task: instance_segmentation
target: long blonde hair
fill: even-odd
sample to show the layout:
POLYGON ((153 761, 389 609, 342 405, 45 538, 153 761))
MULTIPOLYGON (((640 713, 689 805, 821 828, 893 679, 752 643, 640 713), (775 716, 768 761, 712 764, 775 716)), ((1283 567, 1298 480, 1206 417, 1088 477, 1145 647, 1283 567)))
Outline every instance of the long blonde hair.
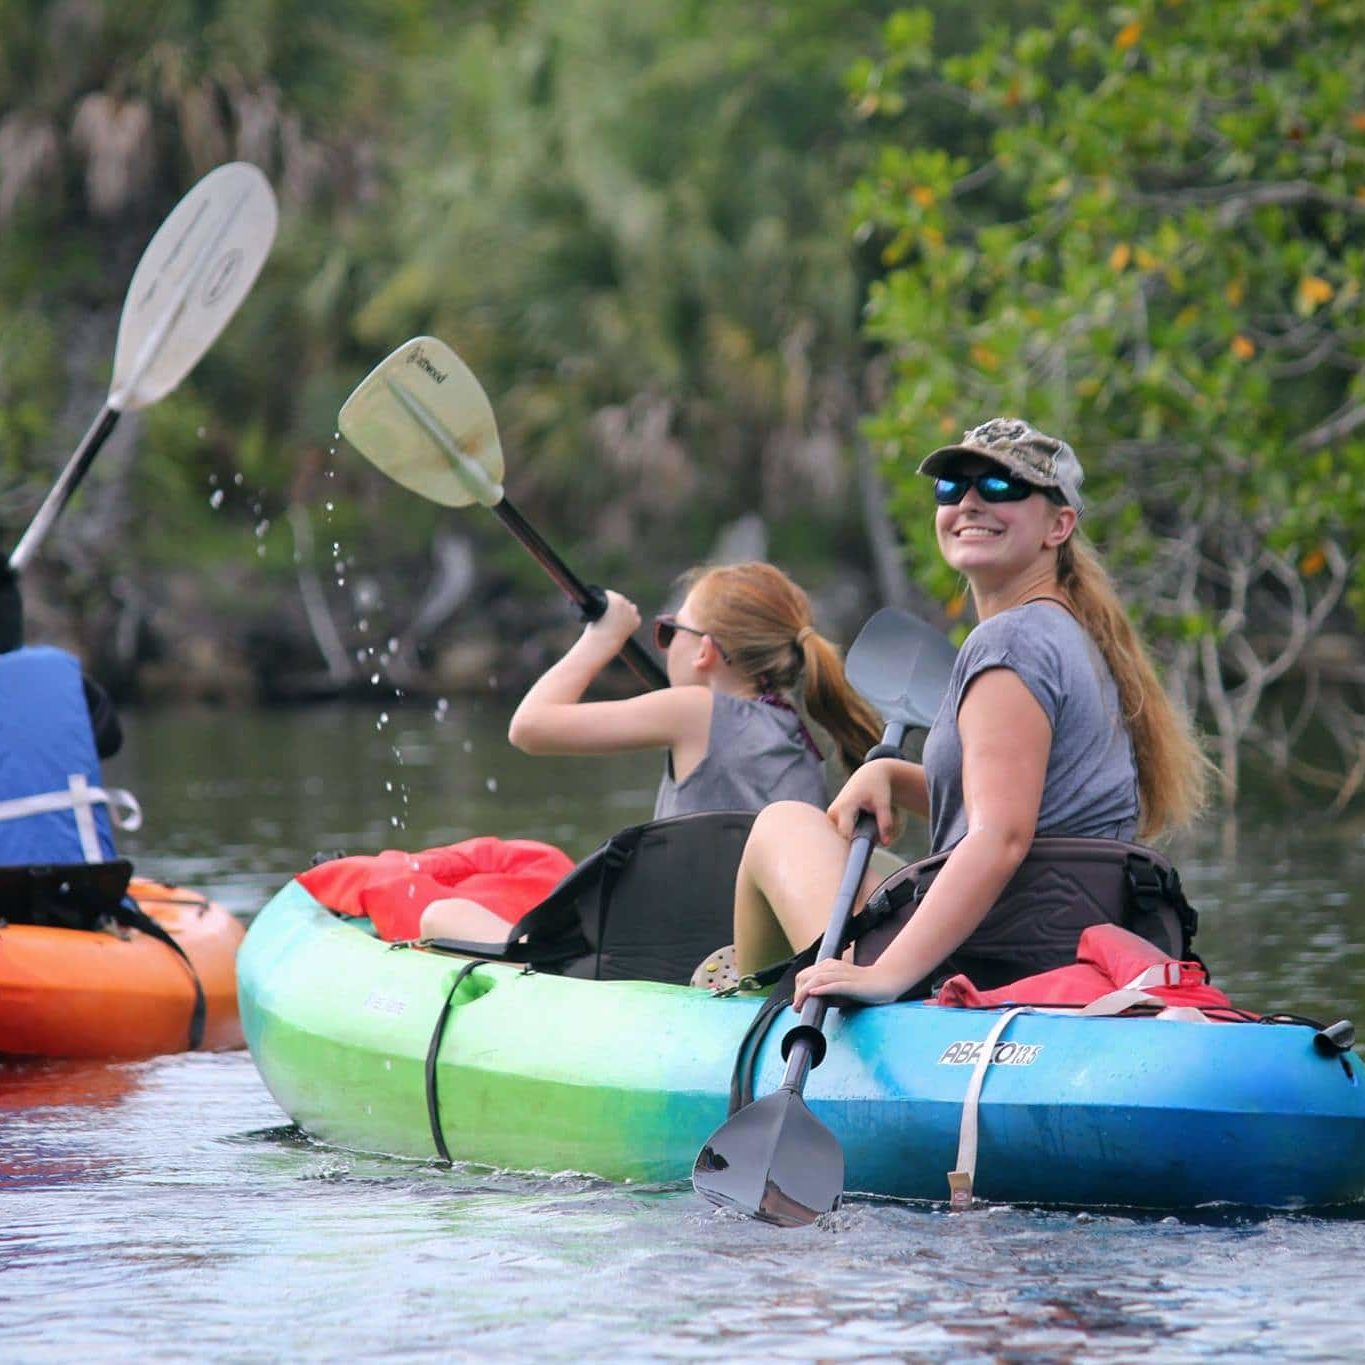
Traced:
POLYGON ((722 648, 731 665, 761 693, 791 694, 801 682, 801 701, 807 713, 831 735, 847 768, 857 768, 868 750, 880 740, 881 726, 877 713, 853 688, 845 675, 841 650, 814 629, 809 596, 781 570, 768 563, 750 562, 693 570, 681 580, 688 587, 697 622, 722 648))
POLYGON ((1096 644, 1117 685, 1121 709, 1131 737, 1138 775, 1140 810, 1139 833, 1147 838, 1192 821, 1204 807, 1212 764, 1201 751, 1186 717, 1177 709, 1162 686, 1148 652, 1127 615, 1107 570, 1079 530, 1057 549, 1057 577, 1079 619, 1096 644))

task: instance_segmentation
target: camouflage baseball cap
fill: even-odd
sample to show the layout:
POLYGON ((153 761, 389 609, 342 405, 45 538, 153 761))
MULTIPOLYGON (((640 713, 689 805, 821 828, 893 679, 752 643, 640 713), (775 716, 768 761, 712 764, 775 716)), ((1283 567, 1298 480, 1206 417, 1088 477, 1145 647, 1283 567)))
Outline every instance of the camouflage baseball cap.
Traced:
POLYGON ((1022 419, 994 418, 966 432, 960 442, 934 450, 919 466, 918 473, 936 477, 943 473, 957 456, 976 455, 991 460, 1035 486, 1057 490, 1068 504, 1079 513, 1085 508, 1079 491, 1085 474, 1070 444, 1040 432, 1022 419))

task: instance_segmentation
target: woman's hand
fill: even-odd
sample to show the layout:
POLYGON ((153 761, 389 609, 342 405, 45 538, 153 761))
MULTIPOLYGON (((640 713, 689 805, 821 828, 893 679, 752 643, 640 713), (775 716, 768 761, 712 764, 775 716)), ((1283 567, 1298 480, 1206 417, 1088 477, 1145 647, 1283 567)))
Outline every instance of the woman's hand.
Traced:
POLYGON ((891 976, 880 962, 867 966, 858 966, 837 956, 814 964, 797 974, 793 1006, 800 1010, 808 997, 834 995, 874 1004, 894 1002, 912 983, 903 983, 891 976))
POLYGON ((844 839, 852 839, 855 822, 861 812, 868 811, 876 816, 879 842, 885 845, 890 844, 896 835, 896 819, 893 787, 898 768, 906 766, 902 761, 893 759, 878 759, 862 765, 850 777, 826 812, 844 839))
POLYGON ((639 627, 641 622, 640 612, 633 602, 613 590, 607 590, 605 594, 607 602, 606 610, 601 617, 587 625, 580 642, 606 659, 612 658, 639 627))

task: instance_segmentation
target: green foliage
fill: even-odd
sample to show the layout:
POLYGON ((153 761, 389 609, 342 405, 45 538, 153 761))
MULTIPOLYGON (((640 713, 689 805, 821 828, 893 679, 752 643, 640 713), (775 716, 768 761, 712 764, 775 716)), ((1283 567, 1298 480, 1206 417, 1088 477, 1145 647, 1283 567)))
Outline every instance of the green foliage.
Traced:
POLYGON ((665 0, 584 0, 527 5, 514 25, 466 25, 457 48, 409 69, 415 135, 399 153, 394 263, 357 317, 357 332, 379 350, 405 334, 429 328, 453 342, 490 389, 516 470, 515 486, 533 508, 553 502, 557 526, 609 543, 641 539, 683 558, 700 554, 719 519, 760 507, 779 520, 819 502, 786 460, 810 454, 810 437, 832 427, 837 458, 852 420, 858 285, 843 233, 843 195, 857 168, 861 140, 847 117, 840 69, 874 33, 875 11, 851 24, 847 7, 820 0, 791 6, 675 4, 665 0), (795 507, 771 496, 773 484, 786 485, 795 507))
POLYGON ((1261 551, 1279 556, 1311 602, 1331 544, 1350 558, 1355 606, 1365 610, 1365 570, 1354 548, 1365 542, 1365 335, 1360 284, 1365 241, 1365 54, 1358 41, 1365 5, 1347 0, 1329 3, 1142 0, 1108 12, 1078 2, 1053 5, 1045 26, 995 35, 973 52, 933 63, 934 80, 923 78, 931 40, 927 14, 900 16, 887 26, 883 59, 862 69, 860 95, 878 111, 913 118, 919 89, 955 99, 966 123, 957 147, 979 138, 985 155, 971 160, 940 147, 884 145, 854 196, 859 231, 878 245, 886 272, 870 291, 867 332, 895 357, 896 387, 868 427, 883 453, 927 580, 945 598, 955 590, 930 552, 930 529, 913 473, 919 454, 995 412, 1016 412, 1073 441, 1088 467, 1089 527, 1120 571, 1143 579, 1148 602, 1178 597, 1189 560, 1167 552, 1171 535, 1196 527, 1205 565, 1196 570, 1203 609, 1177 615, 1180 634, 1210 630, 1232 572, 1262 573, 1261 551))

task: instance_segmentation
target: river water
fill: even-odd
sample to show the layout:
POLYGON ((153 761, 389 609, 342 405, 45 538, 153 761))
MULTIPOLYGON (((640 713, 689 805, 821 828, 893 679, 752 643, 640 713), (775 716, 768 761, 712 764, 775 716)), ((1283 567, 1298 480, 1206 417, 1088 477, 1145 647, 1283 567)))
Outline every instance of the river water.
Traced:
MULTIPOLYGON (((339 1359, 660 1360, 760 1355, 792 1360, 1057 1361, 1357 1361, 1365 1357, 1358 1268, 1365 1260, 1365 1218, 1253 1217, 1216 1211, 1180 1220, 1006 1209, 951 1216, 941 1210, 859 1200, 814 1228, 781 1232, 702 1205, 685 1188, 623 1188, 575 1175, 536 1177, 364 1157, 312 1144, 290 1129, 244 1053, 171 1057, 138 1064, 0 1064, 0 1356, 7 1361, 125 1360, 319 1361, 339 1359)), ((478 832, 540 835, 582 855, 608 830, 648 814, 657 772, 652 759, 530 760, 508 751, 497 705, 450 704, 234 714, 202 711, 127 717, 128 743, 105 776, 139 793, 147 825, 121 842, 144 873, 203 888, 246 919, 315 852, 427 847, 478 832)), ((1365 826, 1280 807, 1268 792, 1235 830, 1211 828, 1176 852, 1191 898, 1202 911, 1201 947, 1235 1001, 1365 1022, 1365 826)))

